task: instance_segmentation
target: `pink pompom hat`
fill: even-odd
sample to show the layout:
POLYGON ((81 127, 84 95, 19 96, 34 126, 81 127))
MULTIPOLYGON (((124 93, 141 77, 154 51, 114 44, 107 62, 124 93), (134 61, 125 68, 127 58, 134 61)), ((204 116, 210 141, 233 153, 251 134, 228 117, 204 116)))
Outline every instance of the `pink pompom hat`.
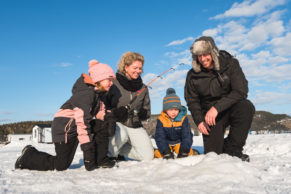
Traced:
POLYGON ((110 78, 116 79, 115 78, 115 74, 113 70, 109 65, 101 63, 100 64, 97 60, 93 59, 94 60, 89 61, 89 68, 88 73, 91 78, 92 79, 94 83, 110 78))

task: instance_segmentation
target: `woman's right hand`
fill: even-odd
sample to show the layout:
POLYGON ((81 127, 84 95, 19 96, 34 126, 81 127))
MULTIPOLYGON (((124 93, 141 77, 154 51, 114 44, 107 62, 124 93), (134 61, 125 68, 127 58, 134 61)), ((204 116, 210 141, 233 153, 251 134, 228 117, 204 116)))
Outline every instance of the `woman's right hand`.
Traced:
POLYGON ((207 123, 203 121, 204 122, 202 122, 198 125, 198 129, 201 133, 205 135, 209 135, 210 128, 207 123))

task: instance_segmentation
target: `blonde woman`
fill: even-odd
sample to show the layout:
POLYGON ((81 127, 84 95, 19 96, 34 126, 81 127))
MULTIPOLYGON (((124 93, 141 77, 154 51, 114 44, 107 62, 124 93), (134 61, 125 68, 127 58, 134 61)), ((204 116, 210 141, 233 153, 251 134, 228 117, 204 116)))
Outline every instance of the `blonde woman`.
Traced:
POLYGON ((109 141, 109 157, 118 157, 118 155, 124 156, 138 161, 147 160, 152 160, 154 155, 153 147, 150 139, 146 131, 143 127, 141 121, 148 119, 150 116, 150 101, 148 89, 144 85, 140 76, 143 71, 144 58, 141 54, 134 52, 127 52, 122 55, 118 65, 118 71, 116 74, 116 79, 107 96, 107 106, 111 108, 116 108, 124 107, 130 103, 133 98, 136 98, 132 104, 128 112, 123 119, 116 123, 116 129, 114 134, 109 141), (138 95, 137 95, 139 91, 143 91, 138 95))

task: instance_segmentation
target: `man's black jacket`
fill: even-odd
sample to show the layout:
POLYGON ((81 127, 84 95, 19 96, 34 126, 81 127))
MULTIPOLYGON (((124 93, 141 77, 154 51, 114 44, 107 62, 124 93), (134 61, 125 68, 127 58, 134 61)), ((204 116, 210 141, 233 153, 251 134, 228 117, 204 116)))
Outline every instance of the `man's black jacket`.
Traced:
POLYGON ((187 74, 184 92, 184 96, 188 107, 197 126, 204 120, 204 115, 213 105, 219 113, 229 108, 234 104, 242 100, 247 98, 248 88, 248 83, 242 70, 237 59, 236 59, 227 52, 225 51, 219 51, 219 60, 220 70, 218 71, 202 69, 200 72, 195 72, 192 67, 187 74))

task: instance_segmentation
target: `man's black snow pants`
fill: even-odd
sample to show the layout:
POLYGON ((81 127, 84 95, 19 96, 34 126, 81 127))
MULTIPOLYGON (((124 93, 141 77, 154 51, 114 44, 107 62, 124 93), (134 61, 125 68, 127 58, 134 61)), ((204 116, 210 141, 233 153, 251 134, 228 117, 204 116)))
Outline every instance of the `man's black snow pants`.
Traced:
POLYGON ((209 128, 212 130, 210 130, 209 135, 203 135, 204 149, 204 153, 212 152, 216 152, 217 154, 226 153, 241 153, 245 144, 255 111, 254 105, 248 100, 244 100, 235 104, 228 109, 218 114, 216 121, 216 125, 209 128), (230 126, 229 133, 226 139, 224 139, 224 135, 225 131, 228 126, 230 126))

